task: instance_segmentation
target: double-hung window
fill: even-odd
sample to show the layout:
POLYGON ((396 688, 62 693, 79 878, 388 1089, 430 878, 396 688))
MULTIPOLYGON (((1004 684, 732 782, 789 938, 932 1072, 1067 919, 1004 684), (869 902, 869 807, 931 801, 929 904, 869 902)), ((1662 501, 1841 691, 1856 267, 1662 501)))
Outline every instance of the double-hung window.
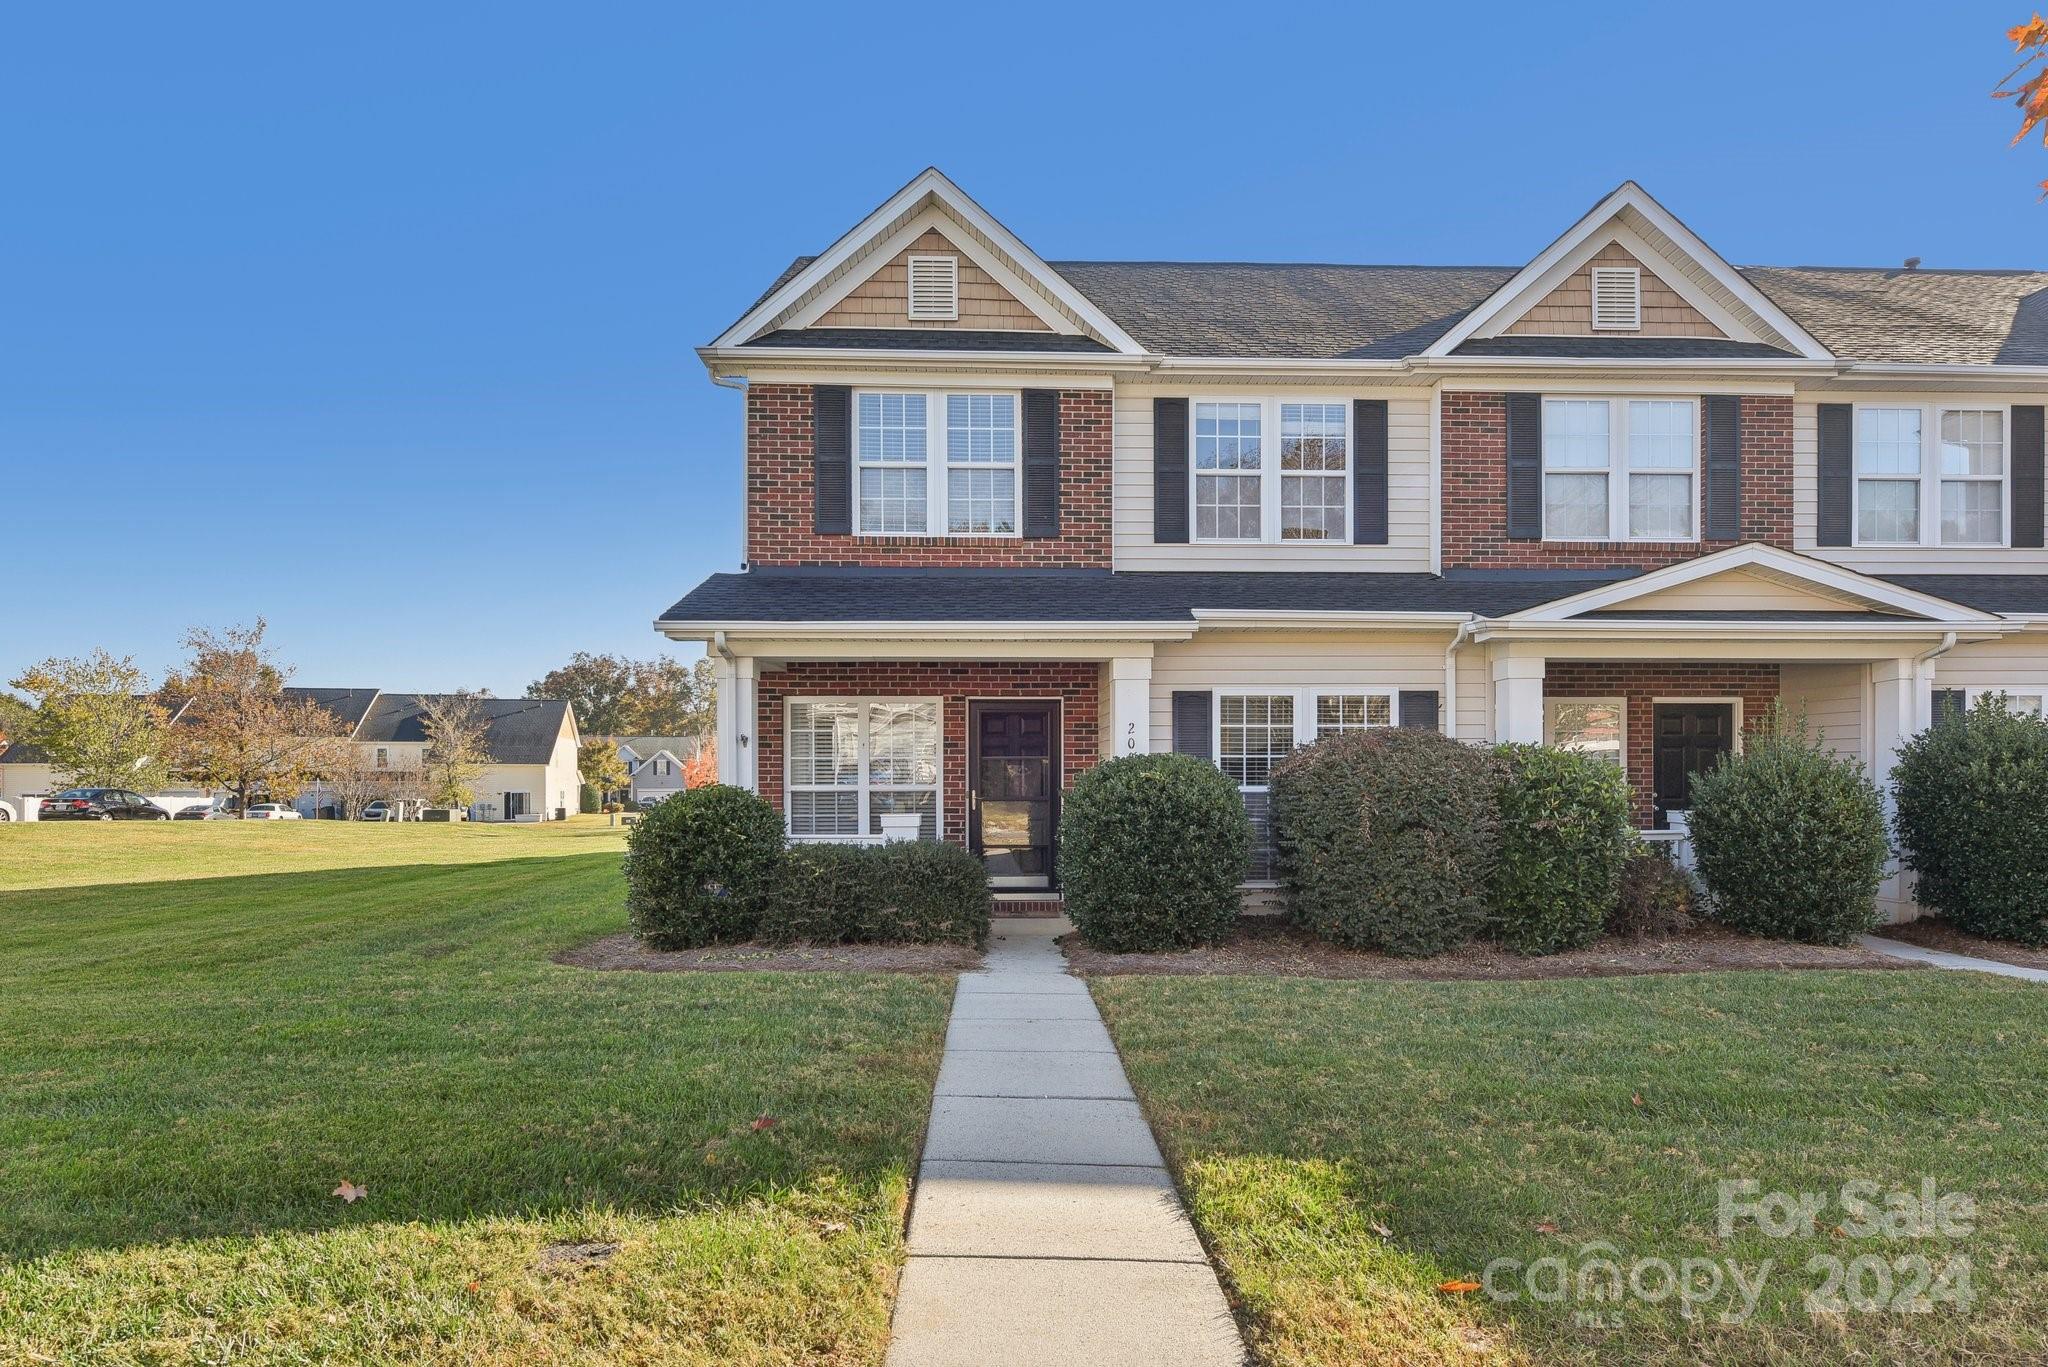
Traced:
POLYGON ((1945 407, 1913 404, 1858 404, 1854 413, 1856 544, 1865 545, 2003 546, 2006 541, 2007 464, 2005 408, 1999 407, 1945 407))
POLYGON ((1197 399, 1190 404, 1194 539, 1199 542, 1348 541, 1351 502, 1352 446, 1349 403, 1343 400, 1197 399))
POLYGON ((1215 697, 1215 753, 1220 768, 1238 786, 1255 832, 1251 881, 1264 881, 1272 877, 1272 846, 1270 826, 1270 777, 1273 764, 1297 747, 1345 731, 1393 725, 1395 697, 1391 691, 1305 688, 1280 690, 1220 691, 1215 697))
POLYGON ((1698 539, 1698 449, 1696 404, 1684 399, 1545 398, 1543 420, 1544 538, 1568 540, 1680 542, 1698 539))
POLYGON ((861 391, 855 401, 855 459, 857 471, 858 532, 863 535, 1016 535, 1019 451, 1018 396, 1013 393, 944 393, 861 391))
POLYGON ((940 703, 933 699, 832 698, 789 701, 786 712, 785 809, 793 839, 860 841, 881 836, 883 815, 917 813, 922 839, 938 838, 939 800, 940 703))

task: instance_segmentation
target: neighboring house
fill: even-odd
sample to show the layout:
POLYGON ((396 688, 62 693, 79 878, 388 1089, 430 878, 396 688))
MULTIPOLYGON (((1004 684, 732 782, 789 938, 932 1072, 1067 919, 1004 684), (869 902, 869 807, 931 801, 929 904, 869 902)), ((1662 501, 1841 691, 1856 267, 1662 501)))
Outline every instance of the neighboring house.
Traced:
MULTIPOLYGON (((0 740, 0 803, 5 803, 10 819, 24 812, 24 798, 47 796, 65 786, 41 749, 25 741, 9 743, 0 740)), ((173 809, 204 799, 198 790, 179 788, 176 793, 190 800, 180 802, 169 794, 158 794, 164 805, 173 809)), ((188 700, 171 699, 167 705, 169 718, 174 724, 183 717, 188 700)))
POLYGON ((618 751, 630 774, 629 797, 635 804, 666 798, 687 788, 684 769, 687 762, 702 751, 702 738, 690 736, 633 736, 618 739, 618 751))
MULTIPOLYGON (((487 698, 478 701, 487 719, 486 746, 490 762, 474 785, 476 798, 467 812, 471 819, 485 821, 546 820, 575 811, 579 782, 576 766, 577 732, 573 710, 567 701, 487 698)), ((385 692, 374 688, 291 687, 282 691, 292 699, 310 698, 335 717, 371 766, 403 772, 419 769, 427 740, 420 709, 422 695, 385 692)), ((62 785, 41 752, 23 742, 0 749, 0 797, 19 812, 23 796, 45 796, 62 785)), ((303 816, 339 815, 334 792, 316 782, 292 803, 303 816)))
MULTIPOLYGON (((1178 749, 1218 763, 1261 819, 1272 760, 1335 729, 1396 725, 1435 728, 1463 740, 1556 741, 1602 753, 1626 772, 1639 825, 1656 831, 1688 806, 1690 781, 1777 700, 1806 711, 1832 746, 1886 779, 1900 743, 1929 723, 1937 701, 2005 689, 2029 709, 2048 696, 2048 550, 2044 545, 2043 406, 2048 402, 2048 271, 1735 267, 1633 182, 1621 185, 1520 268, 1044 261, 943 176, 927 170, 817 257, 801 257, 701 356, 715 380, 746 386, 744 572, 711 576, 661 616, 663 634, 715 647, 720 777, 768 795, 797 839, 873 839, 890 811, 980 852, 999 886, 1048 884, 1060 789, 1103 756, 1178 749)), ((1913 914, 1894 880, 1891 913, 1913 914)))

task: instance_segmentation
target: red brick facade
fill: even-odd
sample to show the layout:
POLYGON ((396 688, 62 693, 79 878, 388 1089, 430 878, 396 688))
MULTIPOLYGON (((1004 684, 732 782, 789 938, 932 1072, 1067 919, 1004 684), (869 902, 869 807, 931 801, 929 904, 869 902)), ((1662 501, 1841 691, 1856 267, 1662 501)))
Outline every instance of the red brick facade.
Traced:
POLYGON ((1107 390, 1060 390, 1060 536, 1050 538, 820 535, 814 531, 812 398, 808 385, 757 384, 747 390, 747 560, 752 567, 815 566, 1108 568, 1111 562, 1112 396, 1107 390))
MULTIPOLYGON (((1442 560, 1445 567, 1603 569, 1652 569, 1729 548, 1734 542, 1662 543, 1604 542, 1555 543, 1507 538, 1506 394, 1453 391, 1442 395, 1442 560)), ((1744 396, 1741 400, 1742 539, 1792 549, 1792 400, 1786 396, 1744 396)))
POLYGON ((894 698, 941 698, 941 819, 944 838, 961 844, 966 839, 967 704, 970 699, 1009 698, 1054 699, 1059 702, 1062 787, 1070 786, 1076 775, 1099 762, 1098 706, 1101 665, 1094 662, 819 662, 797 662, 759 676, 755 733, 759 789, 779 811, 785 800, 784 741, 785 701, 793 697, 876 696, 894 698))
POLYGON ((1625 705, 1624 749, 1627 775, 1634 798, 1633 814, 1640 829, 1650 828, 1654 815, 1652 707, 1656 698, 1716 699, 1739 696, 1744 729, 1757 725, 1780 694, 1780 672, 1777 664, 1654 662, 1551 662, 1546 666, 1545 698, 1623 698, 1625 705))

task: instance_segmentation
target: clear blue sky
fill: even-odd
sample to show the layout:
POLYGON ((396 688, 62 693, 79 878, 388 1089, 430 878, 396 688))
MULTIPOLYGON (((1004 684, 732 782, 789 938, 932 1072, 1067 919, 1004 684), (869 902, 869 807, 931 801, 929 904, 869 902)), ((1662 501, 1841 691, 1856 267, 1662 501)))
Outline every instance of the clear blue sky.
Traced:
POLYGON ((652 654, 657 611, 738 556, 740 396, 711 386, 694 355, 795 255, 819 250, 926 164, 938 164, 1045 256, 1519 264, 1617 182, 1634 176, 1737 263, 2026 266, 2046 264, 2048 153, 2010 149, 2011 109, 1987 98, 2029 4, 1810 6, 1780 3, 1637 12, 1638 6, 1361 6, 978 7, 601 5, 25 5, 10 13, 0 71, 0 681, 35 659, 105 645, 161 670, 187 624, 227 625, 262 614, 303 683, 516 690, 577 648, 652 654))

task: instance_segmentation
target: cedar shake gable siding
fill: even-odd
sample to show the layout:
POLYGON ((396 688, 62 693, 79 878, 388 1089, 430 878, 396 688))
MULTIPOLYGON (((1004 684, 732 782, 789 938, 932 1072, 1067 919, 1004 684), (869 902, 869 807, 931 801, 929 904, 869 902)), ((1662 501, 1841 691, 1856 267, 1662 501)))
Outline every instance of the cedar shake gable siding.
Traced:
MULTIPOLYGON (((1442 397, 1442 561, 1445 568, 1649 570, 1702 556, 1744 542, 1762 542, 1792 550, 1793 492, 1792 399, 1787 396, 1741 396, 1740 535, 1735 541, 1703 539, 1697 542, 1557 542, 1509 539, 1507 524, 1507 394, 1450 390, 1442 397)), ((1704 451, 1694 487, 1696 499, 1704 493, 1704 451)), ((1700 422, 1700 439, 1704 444, 1706 423, 1700 422)))
POLYGON ((1078 774, 1101 761, 1098 721, 1103 666, 1097 662, 853 662, 803 661, 759 675, 755 726, 759 791, 781 813, 786 801, 785 742, 786 702, 792 698, 873 697, 895 699, 941 698, 941 837, 958 845, 966 842, 967 725, 969 701, 1007 698, 1058 701, 1061 789, 1069 788, 1078 774))
POLYGON ((1505 330, 1508 335, 1537 336, 1598 336, 1592 326, 1591 272, 1594 267, 1634 267, 1640 271, 1641 327, 1622 335, 1656 337, 1726 338, 1723 330, 1699 312, 1646 265, 1619 244, 1612 241, 1505 330))
POLYGON ((1639 829, 1650 829, 1654 820, 1653 700, 1741 698, 1740 730, 1745 734, 1758 728, 1781 693, 1780 669, 1777 664, 1589 662, 1550 661, 1544 682, 1545 699, 1623 699, 1625 707, 1624 752, 1634 820, 1639 829))
MULTIPOLYGON (((1059 390, 1059 535, 1054 537, 821 534, 814 527, 812 388, 808 385, 756 384, 747 389, 748 563, 753 568, 804 566, 919 568, 1109 568, 1111 561, 1111 487, 1112 395, 1106 390, 1059 390)), ((1019 461, 1019 512, 1023 511, 1023 473, 1019 461)))
POLYGON ((1047 324, 936 229, 930 229, 821 315, 812 326, 823 328, 901 328, 941 330, 998 330, 1051 331, 1047 324), (950 320, 912 319, 908 316, 908 260, 912 256, 951 256, 957 260, 958 318, 950 320))

